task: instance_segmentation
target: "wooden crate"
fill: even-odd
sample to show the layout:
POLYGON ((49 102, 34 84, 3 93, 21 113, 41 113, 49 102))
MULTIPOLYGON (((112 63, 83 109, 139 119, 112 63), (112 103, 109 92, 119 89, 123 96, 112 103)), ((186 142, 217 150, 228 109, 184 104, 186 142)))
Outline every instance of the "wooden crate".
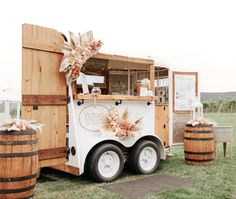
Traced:
POLYGON ((51 166, 66 163, 66 102, 67 96, 65 74, 58 72, 63 55, 60 51, 60 49, 63 44, 64 40, 60 33, 55 30, 28 24, 24 24, 22 27, 22 118, 27 119, 34 119, 39 122, 44 124, 43 132, 39 136, 39 167, 51 166))

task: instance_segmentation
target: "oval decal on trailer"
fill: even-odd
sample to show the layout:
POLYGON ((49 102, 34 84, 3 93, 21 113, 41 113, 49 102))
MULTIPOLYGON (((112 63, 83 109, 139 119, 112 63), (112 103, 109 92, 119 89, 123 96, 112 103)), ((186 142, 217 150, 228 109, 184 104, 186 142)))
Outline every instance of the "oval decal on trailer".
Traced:
POLYGON ((89 131, 95 132, 99 131, 100 127, 104 120, 106 112, 108 111, 108 108, 102 105, 96 105, 96 108, 94 105, 90 105, 81 110, 80 114, 79 115, 79 122, 81 126, 85 129, 89 131))

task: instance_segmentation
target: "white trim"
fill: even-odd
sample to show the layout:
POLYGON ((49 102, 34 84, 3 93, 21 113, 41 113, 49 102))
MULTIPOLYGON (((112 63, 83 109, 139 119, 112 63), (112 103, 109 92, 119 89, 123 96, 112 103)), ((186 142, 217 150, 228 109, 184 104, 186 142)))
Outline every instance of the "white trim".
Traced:
MULTIPOLYGON (((73 98, 73 94, 71 84, 68 84, 68 92, 70 99, 70 101, 68 105, 69 113, 69 139, 73 139, 72 138, 75 140, 74 143, 76 151, 76 155, 74 156, 73 157, 73 164, 71 164, 72 160, 71 162, 70 160, 68 165, 73 166, 77 168, 81 169, 80 160, 79 140, 79 138, 80 137, 76 136, 76 132, 79 132, 79 129, 76 120, 76 116, 74 104, 73 98)), ((79 172, 83 173, 83 170, 79 172)), ((70 155, 69 158, 71 157, 70 155)), ((70 140, 69 141, 70 143, 70 140)))
POLYGON ((169 78, 169 98, 168 102, 169 108, 169 143, 171 147, 173 144, 174 137, 173 124, 173 105, 172 100, 173 102, 172 89, 173 85, 172 84, 172 71, 169 70, 168 72, 169 78))

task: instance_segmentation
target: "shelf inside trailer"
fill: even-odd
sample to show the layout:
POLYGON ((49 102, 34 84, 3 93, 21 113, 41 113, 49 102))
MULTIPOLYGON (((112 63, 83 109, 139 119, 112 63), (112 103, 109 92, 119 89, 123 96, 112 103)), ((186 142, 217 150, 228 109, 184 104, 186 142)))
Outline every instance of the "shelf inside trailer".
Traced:
POLYGON ((135 96, 119 95, 105 95, 95 94, 97 95, 90 94, 86 95, 82 94, 76 94, 73 96, 75 100, 83 100, 81 99, 88 100, 94 100, 92 99, 96 98, 96 100, 119 100, 136 101, 152 101, 157 100, 157 97, 153 96, 135 96))

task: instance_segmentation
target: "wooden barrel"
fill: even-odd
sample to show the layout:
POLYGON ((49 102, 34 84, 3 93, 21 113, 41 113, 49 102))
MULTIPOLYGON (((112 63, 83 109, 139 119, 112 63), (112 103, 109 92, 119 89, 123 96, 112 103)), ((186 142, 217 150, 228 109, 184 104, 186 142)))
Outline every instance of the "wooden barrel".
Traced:
POLYGON ((212 163, 214 158, 214 140, 213 129, 211 125, 207 125, 203 126, 204 125, 198 126, 194 126, 196 127, 186 125, 185 127, 184 138, 184 148, 185 160, 186 164, 195 165, 208 165, 212 163))
POLYGON ((37 133, 32 130, 27 130, 23 131, 14 131, 8 132, 4 131, 0 131, 0 198, 28 198, 34 195, 34 189, 36 182, 36 178, 38 167, 38 158, 37 133))

